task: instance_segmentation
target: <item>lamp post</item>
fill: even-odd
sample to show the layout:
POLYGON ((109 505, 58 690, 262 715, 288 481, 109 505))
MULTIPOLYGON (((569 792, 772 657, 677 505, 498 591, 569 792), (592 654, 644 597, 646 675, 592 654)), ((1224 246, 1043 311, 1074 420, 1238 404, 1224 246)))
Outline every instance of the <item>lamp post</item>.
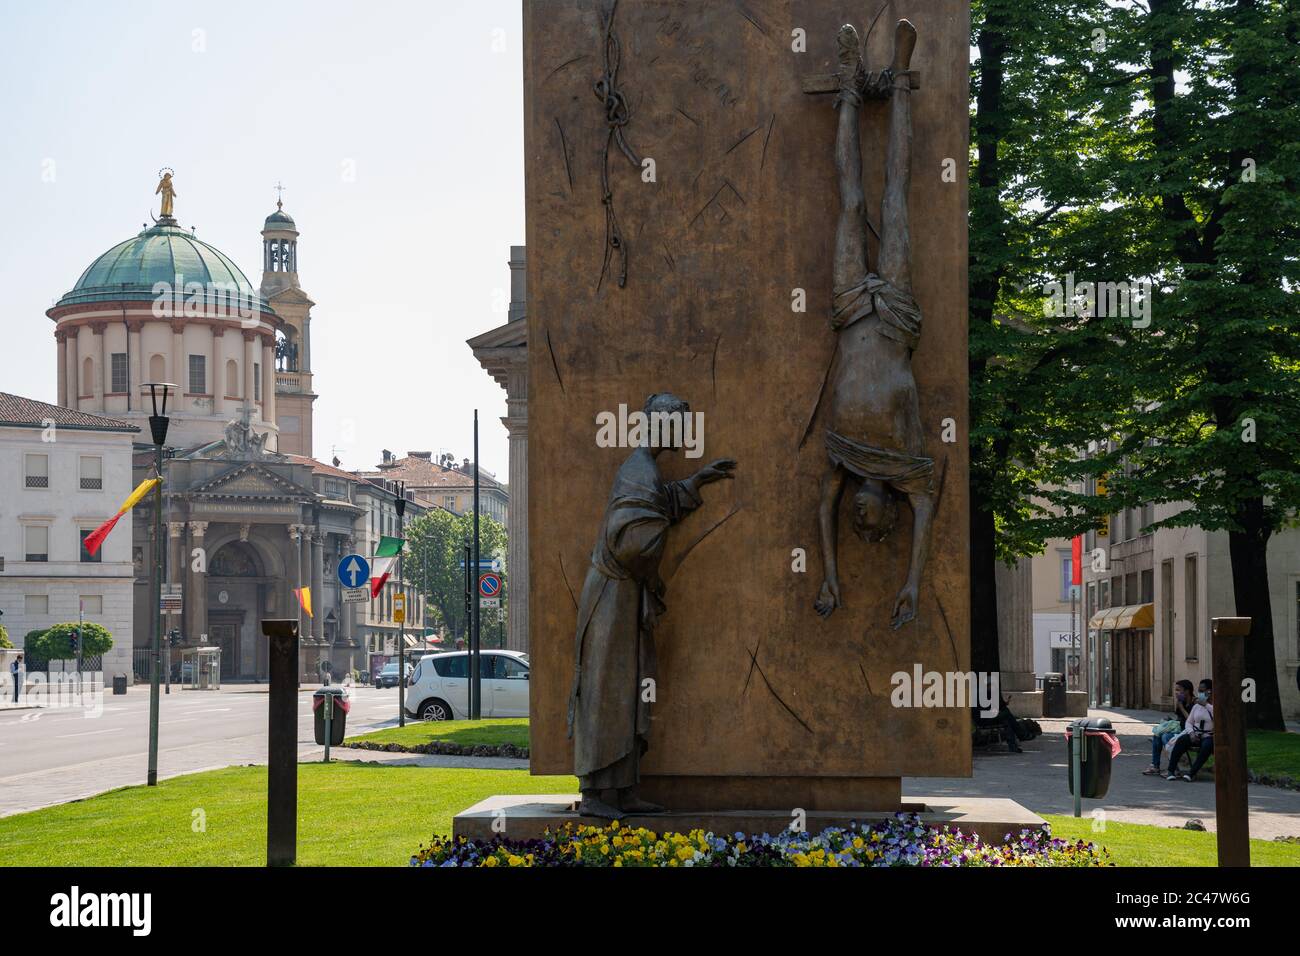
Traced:
POLYGON ((405 482, 398 482, 397 498, 395 503, 398 519, 398 537, 403 539, 398 556, 399 577, 398 592, 402 597, 401 619, 399 622, 398 648, 398 671, 397 678, 399 713, 399 727, 405 727, 405 709, 404 705, 405 687, 405 633, 406 603, 404 585, 404 566, 405 538, 404 518, 406 502, 405 495, 405 482))
POLYGON ((163 471, 164 449, 169 423, 166 413, 169 391, 178 387, 169 383, 145 383, 151 394, 152 413, 148 418, 156 452, 155 465, 158 482, 154 490, 154 565, 151 586, 151 596, 154 619, 151 647, 151 670, 147 785, 156 787, 159 725, 160 664, 163 621, 161 598, 163 567, 163 471))
MULTIPOLYGON (((470 683, 473 689, 470 719, 475 720, 481 719, 481 656, 480 652, 481 638, 481 599, 478 593, 473 593, 472 622, 470 665, 470 683)), ((478 410, 475 408, 473 437, 474 459, 473 490, 473 555, 474 571, 472 577, 475 592, 480 571, 480 499, 478 410)))

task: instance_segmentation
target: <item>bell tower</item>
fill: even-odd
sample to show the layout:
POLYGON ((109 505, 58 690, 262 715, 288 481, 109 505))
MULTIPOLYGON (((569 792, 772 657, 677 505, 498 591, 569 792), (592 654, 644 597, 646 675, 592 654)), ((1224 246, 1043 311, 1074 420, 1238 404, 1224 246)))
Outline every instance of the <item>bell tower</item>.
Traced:
POLYGON ((298 273, 298 232, 294 219, 283 211, 282 199, 278 199, 276 211, 266 218, 261 234, 263 238, 263 273, 260 292, 283 322, 275 350, 275 404, 279 438, 278 451, 283 454, 313 455, 313 407, 316 396, 312 384, 310 311, 314 303, 301 289, 298 273))

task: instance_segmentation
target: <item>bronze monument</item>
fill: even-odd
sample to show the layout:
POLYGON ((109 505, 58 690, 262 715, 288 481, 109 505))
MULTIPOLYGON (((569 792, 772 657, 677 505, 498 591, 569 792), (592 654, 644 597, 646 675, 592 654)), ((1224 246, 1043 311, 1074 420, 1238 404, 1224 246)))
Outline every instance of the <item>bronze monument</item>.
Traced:
MULTIPOLYGON (((648 748, 651 704, 657 670, 654 637, 655 622, 666 610, 660 567, 669 528, 704 503, 699 491, 704 485, 732 477, 735 461, 715 460, 684 480, 664 481, 655 460, 664 452, 680 449, 680 429, 674 445, 636 448, 621 466, 612 487, 578 607, 573 684, 569 702, 568 729, 574 743, 574 773, 579 777, 582 796, 579 813, 608 819, 631 813, 654 813, 663 808, 638 797, 640 757, 648 748)), ((646 399, 645 416, 683 416, 691 413, 687 403, 669 393, 658 393, 646 399)))
POLYGON ((895 629, 915 619, 933 512, 934 460, 925 456, 918 393, 910 362, 921 335, 921 313, 911 289, 908 207, 912 140, 910 59, 916 42, 916 29, 905 19, 897 23, 892 67, 872 76, 891 96, 877 273, 868 266, 868 226, 863 185, 859 117, 868 81, 856 29, 847 23, 837 35, 840 87, 835 103, 838 113, 835 155, 841 206, 835 238, 832 326, 839 338, 838 355, 831 381, 829 421, 824 438, 830 465, 822 480, 818 515, 824 578, 815 608, 825 618, 842 604, 837 563, 837 506, 848 478, 859 485, 853 499, 854 529, 864 540, 878 542, 888 537, 896 522, 899 495, 907 498, 914 516, 908 575, 894 602, 891 623, 895 629))

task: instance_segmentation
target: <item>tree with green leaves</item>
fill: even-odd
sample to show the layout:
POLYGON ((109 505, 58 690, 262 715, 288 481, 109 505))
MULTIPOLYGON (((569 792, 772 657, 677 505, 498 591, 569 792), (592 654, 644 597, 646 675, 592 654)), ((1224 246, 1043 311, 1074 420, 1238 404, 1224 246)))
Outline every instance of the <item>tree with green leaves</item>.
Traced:
POLYGON ((1114 221, 1100 201, 1106 190, 1106 155, 1117 116, 1096 108, 1088 83, 1096 31, 1107 13, 1105 0, 973 0, 972 13, 975 47, 971 78, 970 253, 970 444, 972 667, 980 671, 999 671, 995 564, 1039 552, 1048 536, 1073 534, 1088 523, 1085 503, 1067 518, 1042 492, 1044 485, 1069 484, 1068 472, 1078 464, 1074 448, 1114 432, 1116 407, 1123 407, 1125 391, 1111 380, 1115 336, 1126 334, 1093 317, 1045 316, 1041 289, 1068 273, 1091 275, 1127 268, 1115 260, 1131 243, 1124 239, 1136 226, 1114 221))
POLYGON ((86 657, 102 655, 113 647, 113 638, 108 629, 97 623, 86 621, 81 622, 74 621, 56 624, 40 633, 33 646, 29 643, 28 648, 34 657, 52 660, 76 659, 78 651, 73 649, 73 636, 79 635, 80 655, 86 657))
MULTIPOLYGON (((469 637, 465 609, 464 544, 473 541, 473 513, 457 515, 443 509, 432 509, 409 524, 406 529, 407 545, 405 572, 408 583, 423 593, 428 603, 430 626, 441 627, 454 639, 469 637)), ((505 581, 506 532, 503 525, 489 516, 480 514, 480 555, 482 560, 501 559, 505 581)), ((486 636, 495 623, 491 613, 484 615, 482 626, 486 636)), ((501 613, 505 613, 505 599, 503 595, 501 613)), ((477 586, 477 574, 472 580, 477 586)))
POLYGON ((1096 97, 1112 114, 1125 113, 1127 146, 1106 198, 1115 210, 1145 226, 1137 274, 1156 275, 1160 288, 1150 327, 1128 341, 1123 358, 1140 404, 1131 409, 1114 452, 1128 467, 1113 472, 1108 487, 1116 503, 1185 502, 1186 507, 1152 527, 1195 527, 1227 531, 1236 611, 1255 622, 1246 646, 1247 675, 1256 682, 1256 704, 1247 711, 1254 726, 1283 728, 1267 558, 1270 537, 1294 522, 1300 505, 1300 151, 1300 6, 1279 0, 1151 0, 1115 9, 1112 43, 1097 63, 1096 97))
POLYGON ((13 649, 14 645, 9 640, 6 628, 2 625, 0 625, 0 649, 13 649))

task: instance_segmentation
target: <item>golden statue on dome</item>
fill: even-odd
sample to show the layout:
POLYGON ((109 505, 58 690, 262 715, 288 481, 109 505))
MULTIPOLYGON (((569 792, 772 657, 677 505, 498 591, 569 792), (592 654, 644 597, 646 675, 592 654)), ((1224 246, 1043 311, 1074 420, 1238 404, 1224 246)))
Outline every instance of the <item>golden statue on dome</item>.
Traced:
POLYGON ((176 194, 173 184, 173 177, 174 171, 166 167, 160 170, 161 179, 155 191, 155 195, 161 194, 161 218, 173 218, 173 204, 176 194))

